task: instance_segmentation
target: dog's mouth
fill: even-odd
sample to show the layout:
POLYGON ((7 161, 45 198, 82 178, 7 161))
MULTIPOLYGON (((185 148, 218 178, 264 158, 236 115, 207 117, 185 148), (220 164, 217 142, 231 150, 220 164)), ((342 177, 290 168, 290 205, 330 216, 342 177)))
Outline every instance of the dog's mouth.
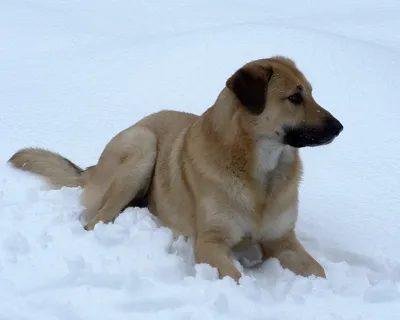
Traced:
POLYGON ((296 148, 309 147, 313 147, 325 145, 330 144, 343 130, 343 126, 337 119, 333 118, 327 118, 322 125, 318 126, 301 125, 299 126, 285 127, 284 130, 285 133, 283 139, 284 143, 291 146, 296 148))

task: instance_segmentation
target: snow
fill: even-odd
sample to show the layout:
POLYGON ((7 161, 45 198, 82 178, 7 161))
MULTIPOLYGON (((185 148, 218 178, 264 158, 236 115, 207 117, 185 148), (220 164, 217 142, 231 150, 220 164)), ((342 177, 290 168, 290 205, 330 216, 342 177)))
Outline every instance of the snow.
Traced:
POLYGON ((400 312, 400 232, 400 144, 397 133, 400 122, 398 97, 400 64, 399 1, 277 1, 145 1, 84 1, 15 0, 2 2, 0 14, 0 134, 1 138, 0 161, 0 320, 40 319, 44 320, 119 319, 347 319, 398 319, 400 312), (246 61, 281 53, 293 58, 312 83, 317 101, 336 116, 346 127, 341 136, 330 146, 302 150, 305 172, 300 201, 300 219, 296 229, 303 244, 326 269, 327 280, 297 277, 271 259, 255 270, 243 270, 245 275, 239 287, 230 279, 218 280, 215 268, 195 264, 190 239, 173 240, 171 232, 160 225, 147 209, 127 208, 114 224, 100 225, 92 232, 85 232, 78 222, 80 189, 49 190, 39 178, 10 168, 5 162, 18 149, 25 146, 41 146, 61 153, 81 166, 93 165, 109 138, 147 114, 166 108, 201 113, 213 102, 230 74, 246 61))

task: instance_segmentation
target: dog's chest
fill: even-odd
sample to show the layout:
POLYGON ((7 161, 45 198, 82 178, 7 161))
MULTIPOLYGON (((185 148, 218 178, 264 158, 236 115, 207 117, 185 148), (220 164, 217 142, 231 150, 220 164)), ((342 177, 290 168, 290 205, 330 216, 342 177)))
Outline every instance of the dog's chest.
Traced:
POLYGON ((244 240, 253 242, 268 241, 278 239, 294 228, 297 217, 297 205, 295 201, 296 185, 289 176, 293 155, 291 151, 284 148, 276 149, 267 145, 257 154, 253 174, 254 180, 246 183, 244 179, 233 180, 226 184, 224 201, 211 201, 207 206, 207 220, 216 226, 220 226, 225 230, 229 230, 229 237, 232 241, 233 247, 244 240), (211 214, 216 206, 218 214, 211 214))
POLYGON ((235 246, 243 241, 258 242, 275 240, 283 236, 288 232, 293 229, 297 218, 297 203, 293 202, 293 197, 288 197, 291 188, 282 193, 276 194, 264 195, 255 191, 254 189, 243 186, 235 188, 228 189, 225 197, 219 197, 217 193, 205 198, 202 205, 205 214, 204 218, 207 229, 223 230, 227 233, 231 246, 235 246))
POLYGON ((289 185, 283 192, 275 193, 264 192, 264 186, 260 187, 260 192, 257 196, 249 190, 243 192, 237 195, 237 206, 240 210, 235 211, 229 220, 230 227, 234 241, 240 241, 243 239, 252 239, 253 242, 270 241, 278 239, 294 229, 298 214, 297 209, 297 203, 291 195, 295 185, 289 185))
POLYGON ((255 214, 254 212, 249 212, 243 211, 239 212, 235 212, 229 217, 231 218, 224 220, 229 223, 229 228, 231 232, 231 237, 234 243, 238 243, 246 239, 252 242, 269 241, 278 239, 294 228, 297 218, 297 205, 290 205, 279 211, 275 205, 275 209, 265 208, 263 212, 255 214))
POLYGON ((297 218, 297 211, 296 206, 292 205, 283 210, 274 213, 272 212, 264 212, 257 234, 257 238, 264 241, 273 240, 278 239, 294 228, 297 218))

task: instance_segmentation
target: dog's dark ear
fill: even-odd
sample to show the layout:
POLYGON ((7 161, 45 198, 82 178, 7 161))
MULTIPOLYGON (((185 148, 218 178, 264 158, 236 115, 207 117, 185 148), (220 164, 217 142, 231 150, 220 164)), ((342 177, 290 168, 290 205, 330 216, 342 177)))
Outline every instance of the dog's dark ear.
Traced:
POLYGON ((227 80, 226 85, 236 96, 242 105, 252 114, 261 114, 263 111, 265 106, 268 83, 273 73, 272 67, 257 65, 248 65, 250 66, 245 66, 238 70, 227 80))

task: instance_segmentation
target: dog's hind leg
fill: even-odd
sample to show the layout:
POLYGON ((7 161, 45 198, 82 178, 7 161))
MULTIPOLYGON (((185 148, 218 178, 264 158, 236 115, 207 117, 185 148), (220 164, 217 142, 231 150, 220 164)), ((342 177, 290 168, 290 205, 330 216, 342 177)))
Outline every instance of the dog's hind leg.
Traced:
POLYGON ((134 127, 122 133, 111 141, 106 148, 103 153, 96 168, 96 173, 93 178, 91 184, 87 186, 83 196, 85 208, 84 218, 88 223, 84 229, 92 230, 97 222, 103 221, 105 223, 113 221, 127 204, 133 199, 144 195, 147 191, 151 182, 157 153, 157 145, 156 136, 149 129, 141 127, 134 127))

